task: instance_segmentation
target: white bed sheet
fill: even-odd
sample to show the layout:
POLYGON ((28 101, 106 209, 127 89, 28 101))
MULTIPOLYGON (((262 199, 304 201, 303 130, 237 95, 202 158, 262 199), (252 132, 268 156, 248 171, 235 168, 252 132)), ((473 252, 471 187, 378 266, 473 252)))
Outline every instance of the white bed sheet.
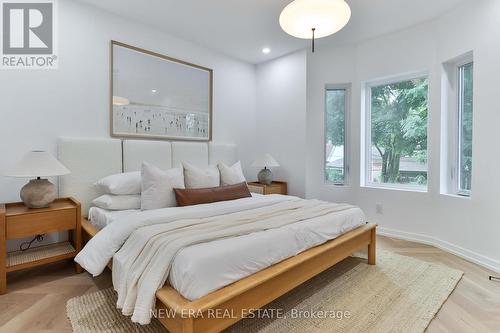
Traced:
POLYGON ((361 209, 357 208, 337 213, 333 216, 325 216, 296 223, 279 228, 237 237, 228 238, 187 247, 179 252, 174 261, 169 276, 170 283, 181 295, 190 300, 195 300, 223 287, 315 246, 319 245, 361 225, 365 224, 366 219, 361 209))
POLYGON ((97 207, 91 207, 88 214, 88 218, 92 225, 93 225, 99 230, 100 230, 113 222, 133 213, 140 212, 140 210, 108 210, 97 207))

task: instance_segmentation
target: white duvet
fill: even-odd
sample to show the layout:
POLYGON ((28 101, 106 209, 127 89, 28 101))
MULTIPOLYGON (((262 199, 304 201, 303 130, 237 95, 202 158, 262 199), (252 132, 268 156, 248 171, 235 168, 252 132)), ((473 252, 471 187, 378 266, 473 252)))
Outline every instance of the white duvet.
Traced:
POLYGON ((143 211, 127 215, 121 220, 109 225, 94 236, 86 245, 75 258, 75 261, 94 276, 100 275, 114 255, 122 246, 131 234, 136 230, 142 227, 157 224, 167 223, 182 219, 209 217, 232 213, 244 210, 248 210, 257 208, 287 200, 287 196, 271 195, 273 196, 261 196, 192 206, 182 207, 171 207, 162 209, 143 211))
POLYGON ((172 286, 188 299, 194 299, 311 247, 322 243, 363 223, 364 217, 359 208, 316 201, 307 201, 292 197, 275 195, 257 197, 197 206, 162 209, 131 214, 105 228, 94 237, 80 253, 75 260, 94 275, 100 274, 110 259, 114 256, 113 282, 118 294, 118 305, 125 314, 133 314, 132 320, 144 324, 150 322, 149 311, 154 304, 154 294, 163 284, 169 274, 172 286), (201 252, 213 260, 200 260, 201 252))
POLYGON ((357 208, 339 212, 333 215, 320 217, 278 228, 236 237, 227 238, 188 247, 179 252, 175 259, 170 272, 169 281, 172 287, 178 291, 182 296, 190 300, 195 300, 223 287, 262 270, 281 261, 334 238, 365 223, 366 220, 362 211, 357 208))

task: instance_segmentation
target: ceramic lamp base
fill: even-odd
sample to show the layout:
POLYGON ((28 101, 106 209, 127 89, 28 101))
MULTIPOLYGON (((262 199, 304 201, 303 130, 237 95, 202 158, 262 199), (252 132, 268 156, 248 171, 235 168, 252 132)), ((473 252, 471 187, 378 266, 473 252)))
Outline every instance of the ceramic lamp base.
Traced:
POLYGON ((258 173, 258 181, 263 184, 270 185, 271 185, 272 181, 273 181, 273 177, 272 173, 269 169, 265 168, 258 173))
POLYGON ((25 205, 29 208, 44 208, 49 206, 56 198, 56 190, 55 185, 50 182, 46 179, 33 179, 21 189, 20 196, 25 205))

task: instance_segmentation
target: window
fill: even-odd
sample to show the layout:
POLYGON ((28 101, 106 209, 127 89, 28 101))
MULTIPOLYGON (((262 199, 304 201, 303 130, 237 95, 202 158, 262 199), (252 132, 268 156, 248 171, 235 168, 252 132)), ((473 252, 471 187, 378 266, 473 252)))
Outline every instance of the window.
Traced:
POLYGON ((366 91, 366 124, 367 128, 366 141, 366 149, 365 185, 372 186, 426 190, 428 178, 427 153, 428 94, 428 78, 420 76, 401 80, 368 84, 366 91))
POLYGON ((458 128, 458 159, 457 164, 458 168, 457 187, 457 194, 466 195, 470 195, 472 172, 472 143, 473 121, 473 62, 469 62, 458 66, 458 128))
POLYGON ((445 181, 441 182, 441 193, 446 194, 465 196, 471 196, 472 180, 473 154, 472 144, 473 134, 473 76, 474 64, 472 51, 462 55, 443 63, 443 89, 442 103, 447 112, 443 113, 441 128, 443 134, 442 152, 444 153, 441 159, 442 163, 441 175, 445 181))
POLYGON ((346 185, 348 182, 348 173, 349 169, 348 164, 347 144, 346 135, 348 113, 350 94, 350 85, 327 85, 326 89, 325 104, 325 160, 324 169, 326 182, 338 185, 346 185))

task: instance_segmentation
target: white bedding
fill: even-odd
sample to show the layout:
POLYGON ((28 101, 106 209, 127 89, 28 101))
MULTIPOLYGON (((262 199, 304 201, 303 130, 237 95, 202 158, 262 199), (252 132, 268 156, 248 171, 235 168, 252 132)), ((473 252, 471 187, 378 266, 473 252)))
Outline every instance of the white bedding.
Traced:
POLYGON ((223 239, 191 246, 180 251, 174 261, 169 277, 170 284, 182 295, 189 300, 197 299, 206 295, 211 292, 259 271, 310 248, 335 238, 344 233, 366 222, 363 212, 358 208, 339 212, 334 216, 329 215, 296 223, 279 228, 237 237, 223 239))
POLYGON ((108 210, 97 207, 91 207, 88 214, 88 218, 92 225, 94 225, 98 230, 102 229, 113 222, 133 213, 141 212, 138 210, 108 210))
POLYGON ((279 195, 271 195, 269 196, 260 196, 228 201, 184 207, 174 207, 145 211, 127 215, 120 219, 119 223, 112 223, 95 235, 80 252, 75 258, 75 261, 95 276, 101 274, 115 254, 122 246, 131 234, 136 230, 145 226, 172 222, 181 219, 185 219, 214 216, 236 212, 260 207, 282 201, 279 195))
MULTIPOLYGON (((221 239, 186 247, 179 252, 173 261, 169 276, 170 283, 185 297, 192 300, 204 296, 210 292, 265 268, 273 264, 333 238, 364 223, 365 219, 362 212, 358 207, 332 214, 326 215, 287 225, 279 228, 256 232, 243 236, 221 239)), ((133 232, 142 227, 166 223, 182 219, 222 215, 266 206, 287 200, 284 196, 272 195, 274 196, 263 196, 189 207, 176 207, 136 213, 135 212, 123 214, 116 223, 111 224, 96 235, 82 251, 75 260, 94 275, 100 274, 108 262, 133 232)))
MULTIPOLYGON (((93 225, 99 230, 103 229, 105 227, 115 221, 123 219, 126 216, 132 213, 137 213, 142 211, 140 209, 122 210, 110 210, 104 209, 97 207, 90 207, 88 214, 88 219, 91 223, 93 225)), ((255 193, 251 193, 253 197, 263 196, 261 194, 255 193)))

